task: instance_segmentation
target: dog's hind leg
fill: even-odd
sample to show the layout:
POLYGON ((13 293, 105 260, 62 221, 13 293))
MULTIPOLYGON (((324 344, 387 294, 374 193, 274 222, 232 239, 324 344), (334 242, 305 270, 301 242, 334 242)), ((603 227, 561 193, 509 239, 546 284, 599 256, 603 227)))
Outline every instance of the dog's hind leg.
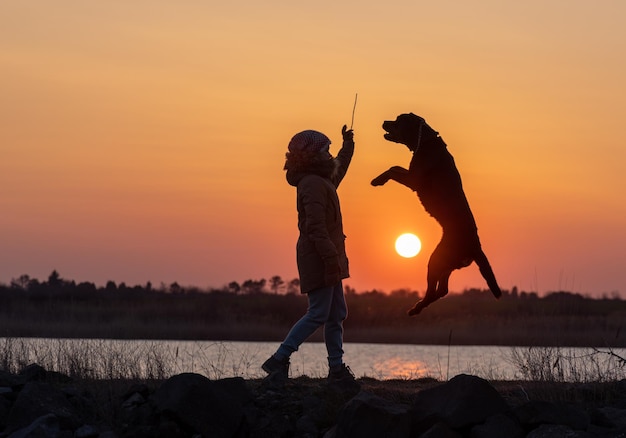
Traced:
POLYGON ((441 273, 438 281, 437 292, 437 299, 441 298, 447 295, 449 289, 448 286, 449 278, 452 272, 452 268, 441 273))
POLYGON ((415 304, 413 308, 408 311, 408 316, 413 316, 418 314, 426 307, 435 301, 444 296, 448 293, 448 280, 452 270, 445 267, 444 244, 440 243, 431 255, 428 266, 427 279, 427 289, 424 298, 415 304))
POLYGON ((480 249, 474 259, 478 266, 482 276, 486 281, 491 291, 496 298, 500 298, 502 294, 499 286, 496 281, 495 276, 488 260, 482 249, 480 249))
POLYGON ((437 299, 437 280, 433 274, 429 271, 427 278, 428 283, 427 290, 424 296, 424 298, 419 301, 407 312, 409 316, 413 316, 418 314, 426 307, 437 299))

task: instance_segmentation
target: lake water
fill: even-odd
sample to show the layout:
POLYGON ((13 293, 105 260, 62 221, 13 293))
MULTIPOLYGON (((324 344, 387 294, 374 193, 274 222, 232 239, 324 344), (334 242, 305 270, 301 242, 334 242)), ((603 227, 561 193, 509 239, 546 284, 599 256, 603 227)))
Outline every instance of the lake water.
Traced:
MULTIPOLYGON (((346 343, 344 347, 344 360, 358 378, 365 376, 380 379, 431 377, 447 380, 447 378, 462 373, 472 374, 487 377, 496 374, 506 377, 514 377, 515 369, 507 360, 507 355, 510 349, 506 347, 460 346, 440 346, 346 343)), ((305 343, 291 356, 290 376, 306 375, 313 377, 326 377, 328 370, 325 345, 321 343, 305 343)), ((264 374, 258 370, 259 365, 277 349, 279 343, 226 343, 223 348, 229 352, 229 357, 251 357, 249 373, 258 377, 264 374)), ((233 371, 237 368, 238 362, 233 362, 233 371)))
MULTIPOLYGON (((257 378, 266 376, 260 366, 278 347, 279 342, 182 341, 146 341, 136 340, 0 338, 0 352, 11 355, 15 364, 38 363, 45 368, 67 373, 72 367, 93 370, 93 375, 99 378, 106 377, 126 376, 138 370, 157 369, 168 376, 184 372, 196 372, 213 379, 232 377, 257 378)), ((344 347, 344 360, 358 377, 370 377, 382 380, 432 377, 438 380, 447 380, 458 374, 466 373, 492 380, 509 380, 526 378, 520 370, 520 363, 558 363, 565 380, 572 371, 592 379, 591 372, 606 376, 626 378, 626 367, 619 367, 619 358, 626 358, 626 349, 595 353, 592 349, 578 348, 542 348, 487 346, 446 346, 348 343, 344 347)), ((299 351, 292 355, 290 372, 291 378, 303 375, 318 378, 327 376, 326 350, 323 343, 304 342, 299 351)), ((555 372, 549 364, 546 372, 555 372)))
MULTIPOLYGON (((381 379, 431 377, 441 379, 461 373, 469 373, 486 377, 496 375, 506 377, 513 377, 516 369, 507 362, 508 347, 437 346, 348 343, 344 345, 344 359, 358 378, 365 376, 381 379)), ((260 368, 262 363, 275 351, 280 343, 274 342, 176 342, 166 341, 164 345, 178 350, 179 370, 192 370, 213 378, 241 376, 245 378, 265 377, 265 373, 260 368)), ((291 356, 290 376, 294 377, 305 375, 311 377, 326 377, 328 371, 325 347, 323 343, 305 343, 291 356)))

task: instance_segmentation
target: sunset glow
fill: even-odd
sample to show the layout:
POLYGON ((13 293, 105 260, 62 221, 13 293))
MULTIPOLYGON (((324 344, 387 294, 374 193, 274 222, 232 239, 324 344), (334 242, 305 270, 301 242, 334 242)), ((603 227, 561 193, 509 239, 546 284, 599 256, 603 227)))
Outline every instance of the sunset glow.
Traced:
MULTIPOLYGON (((373 188, 369 181, 391 165, 407 166, 412 156, 405 146, 383 140, 382 122, 407 111, 421 115, 444 138, 462 176, 464 188, 477 221, 481 243, 502 288, 544 292, 562 290, 598 295, 620 292, 626 297, 626 194, 625 150, 626 78, 626 3, 618 1, 495 2, 330 2, 168 2, 164 1, 98 2, 38 1, 0 3, 0 155, 0 282, 7 283, 23 274, 44 280, 55 269, 65 278, 104 284, 109 280, 130 284, 169 283, 207 287, 278 275, 288 281, 297 276, 295 246, 298 232, 294 188, 288 185, 282 170, 287 143, 294 133, 308 128, 322 131, 332 139, 331 152, 336 154, 341 144, 341 126, 351 122, 355 93, 359 97, 354 119, 356 149, 350 170, 339 188, 351 277, 344 283, 360 291, 425 290, 427 260, 441 238, 441 227, 424 210, 414 192, 395 183, 373 188), (412 259, 401 259, 391 245, 407 229, 418 230, 423 249, 412 259)), ((475 264, 451 275, 450 291, 487 287, 475 264)))

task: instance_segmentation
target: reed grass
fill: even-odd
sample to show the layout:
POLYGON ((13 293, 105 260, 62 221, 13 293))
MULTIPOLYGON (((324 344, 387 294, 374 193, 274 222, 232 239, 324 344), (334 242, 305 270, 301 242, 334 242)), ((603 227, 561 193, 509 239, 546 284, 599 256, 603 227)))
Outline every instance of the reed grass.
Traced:
POLYGON ((176 362, 172 360, 171 356, 158 342, 146 341, 139 342, 117 341, 110 341, 95 339, 41 339, 1 338, 0 343, 0 369, 12 373, 18 373, 27 365, 35 363, 50 371, 61 373, 74 378, 103 380, 130 379, 146 380, 167 378, 173 374, 176 362))
MULTIPOLYGON (((229 342, 202 342, 188 341, 179 347, 174 344, 163 341, 134 341, 91 339, 46 339, 0 338, 0 370, 15 374, 28 365, 35 363, 47 370, 64 374, 73 378, 89 380, 164 380, 176 374, 186 372, 196 372, 213 379, 235 376, 247 377, 258 376, 258 364, 263 360, 253 351, 240 351, 229 342)), ((626 359, 609 348, 576 349, 564 347, 510 347, 506 359, 516 371, 515 380, 551 383, 598 383, 615 382, 626 379, 626 359)), ((492 381, 504 380, 495 363, 476 363, 470 372, 492 381)), ((406 376, 406 380, 428 377, 443 380, 449 380, 450 356, 441 358, 437 374, 427 376, 417 372, 406 376)), ((296 360, 293 364, 295 370, 300 364, 296 360)))
POLYGON ((617 354, 611 349, 588 348, 584 353, 570 348, 552 347, 516 347, 511 349, 510 360, 517 369, 521 378, 516 384, 528 400, 567 401, 583 401, 593 403, 604 403, 618 399, 623 396, 623 383, 626 376, 626 359, 617 354))
POLYGON ((262 360, 257 353, 249 351, 241 352, 228 342, 212 342, 180 341, 181 347, 165 341, 139 340, 19 338, 0 338, 0 371, 17 374, 29 364, 38 364, 48 371, 57 372, 76 379, 93 380, 163 380, 180 373, 193 372, 201 374, 211 379, 218 379, 235 376, 245 377, 258 375, 258 363, 262 360))
POLYGON ((511 347, 510 362, 515 366, 523 380, 548 382, 598 383, 616 381, 626 378, 626 359, 617 354, 611 349, 590 348, 583 352, 571 348, 553 347, 511 347))

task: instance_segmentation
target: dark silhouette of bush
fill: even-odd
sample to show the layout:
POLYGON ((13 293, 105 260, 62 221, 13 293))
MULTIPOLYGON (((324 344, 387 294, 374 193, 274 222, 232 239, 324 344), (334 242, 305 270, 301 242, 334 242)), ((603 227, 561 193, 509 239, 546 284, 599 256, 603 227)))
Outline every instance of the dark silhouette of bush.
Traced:
MULTIPOLYGON (((24 274, 7 285, 0 284, 0 336, 75 337, 157 339, 261 340, 279 341, 294 322, 307 310, 307 299, 299 291, 297 279, 286 282, 276 275, 268 282, 264 279, 230 283, 222 288, 205 289, 173 283, 154 289, 151 284, 130 286, 109 281, 102 288, 88 282, 78 283, 62 278, 56 270, 43 283, 24 274)), ((626 342, 621 333, 626 316, 626 302, 615 297, 595 299, 559 290, 540 298, 535 292, 505 291, 501 300, 494 301, 487 290, 470 289, 457 294, 451 293, 415 318, 407 318, 405 311, 421 296, 417 291, 399 290, 388 293, 375 290, 358 292, 346 285, 349 314, 345 324, 345 338, 347 342, 367 342, 445 344, 593 346, 624 347, 626 342)))

